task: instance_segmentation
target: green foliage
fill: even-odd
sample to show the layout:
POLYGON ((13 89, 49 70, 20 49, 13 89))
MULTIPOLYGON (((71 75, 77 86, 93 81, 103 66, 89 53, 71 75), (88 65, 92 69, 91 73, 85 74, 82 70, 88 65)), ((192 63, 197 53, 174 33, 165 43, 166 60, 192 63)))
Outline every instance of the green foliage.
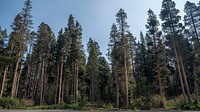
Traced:
POLYGON ((23 106, 28 107, 33 107, 35 102, 31 99, 22 99, 20 100, 23 106))
POLYGON ((16 98, 11 98, 7 97, 9 98, 0 98, 0 108, 7 109, 21 109, 25 107, 23 100, 20 100, 16 98))
POLYGON ((180 105, 184 105, 185 102, 184 97, 185 96, 181 95, 179 96, 172 98, 174 99, 169 99, 166 101, 165 102, 165 107, 171 109, 178 109, 182 106, 180 105))
POLYGON ((86 65, 85 51, 82 42, 82 28, 78 21, 70 14, 67 26, 59 31, 57 41, 54 37, 53 32, 48 24, 42 22, 38 28, 38 33, 30 32, 33 25, 30 12, 32 8, 30 0, 26 0, 21 13, 17 14, 11 26, 12 30, 8 37, 5 30, 0 29, 0 84, 3 85, 2 81, 6 83, 2 90, 3 96, 15 95, 19 98, 24 98, 26 99, 4 98, 0 98, 0 108, 5 109, 15 109, 27 107, 31 109, 60 109, 83 110, 113 110, 114 105, 119 109, 156 109, 165 107, 167 109, 177 109, 200 110, 200 102, 185 103, 187 99, 182 96, 181 90, 186 90, 187 96, 190 97, 189 93, 198 95, 199 87, 200 83, 199 78, 200 71, 199 67, 200 63, 199 22, 199 15, 200 3, 197 5, 188 1, 185 5, 185 14, 184 18, 185 26, 180 22, 179 10, 173 0, 163 0, 160 15, 162 22, 161 26, 154 13, 150 8, 148 11, 148 17, 146 27, 147 28, 146 37, 140 34, 140 40, 136 43, 137 38, 133 36, 126 21, 127 19, 127 13, 121 8, 116 15, 116 26, 114 23, 111 29, 108 48, 108 56, 110 63, 105 58, 101 56, 100 47, 96 41, 90 38, 88 45, 88 57, 86 65), (185 76, 183 85, 180 76, 185 76), (128 74, 128 80, 124 77, 128 74), (18 92, 13 94, 12 90, 18 92), (158 30, 162 26, 162 31, 158 30), (33 106, 38 104, 42 106, 33 106), (181 84, 184 86, 181 89, 181 84), (161 95, 163 98, 161 102, 161 95))
POLYGON ((77 103, 72 104, 68 104, 63 103, 56 105, 57 104, 53 105, 44 105, 31 107, 30 109, 62 109, 77 110, 90 110, 93 109, 91 110, 95 109, 94 105, 93 105, 89 103, 81 103, 75 104, 77 103))
POLYGON ((181 105, 181 109, 186 110, 200 110, 200 102, 194 101, 196 102, 190 103, 186 103, 188 104, 181 105))
POLYGON ((153 95, 155 96, 150 95, 145 97, 140 97, 137 99, 135 99, 135 103, 136 105, 135 106, 139 109, 144 110, 148 110, 160 108, 162 107, 160 97, 159 95, 153 95))
POLYGON ((93 41, 90 37, 88 44, 87 43, 88 47, 88 54, 89 52, 88 61, 86 67, 86 71, 87 77, 89 80, 88 86, 90 90, 91 97, 90 98, 91 101, 95 101, 95 100, 99 99, 99 87, 98 89, 99 81, 99 74, 100 76, 99 69, 99 57, 101 53, 100 54, 100 49, 98 44, 94 39, 93 41))

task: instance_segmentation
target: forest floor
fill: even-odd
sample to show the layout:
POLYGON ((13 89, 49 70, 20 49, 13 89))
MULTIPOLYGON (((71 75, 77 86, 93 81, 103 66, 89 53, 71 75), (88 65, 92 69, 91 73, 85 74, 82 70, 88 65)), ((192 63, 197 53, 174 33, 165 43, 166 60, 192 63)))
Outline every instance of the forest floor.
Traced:
POLYGON ((163 111, 149 110, 139 110, 133 111, 135 110, 121 111, 102 111, 90 110, 86 111, 72 110, 0 110, 0 112, 200 112, 198 111, 193 111, 179 110, 173 110, 163 111))

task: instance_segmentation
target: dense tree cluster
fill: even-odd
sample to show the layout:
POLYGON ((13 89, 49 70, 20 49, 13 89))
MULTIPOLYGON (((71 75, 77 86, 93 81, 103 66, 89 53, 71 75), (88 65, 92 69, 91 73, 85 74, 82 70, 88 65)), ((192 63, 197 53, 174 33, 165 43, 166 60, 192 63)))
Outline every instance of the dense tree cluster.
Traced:
POLYGON ((149 102, 154 95, 159 95, 160 107, 164 106, 166 99, 172 99, 178 96, 182 96, 185 102, 199 101, 200 91, 200 44, 199 39, 200 33, 200 5, 187 1, 184 8, 185 15, 183 19, 183 23, 181 23, 181 17, 174 1, 170 0, 163 0, 159 16, 161 22, 150 8, 147 12, 148 16, 146 26, 147 31, 144 35, 141 31, 139 38, 134 37, 130 30, 127 22, 128 14, 121 8, 116 14, 116 22, 111 27, 107 55, 110 63, 102 56, 98 42, 90 38, 87 45, 88 58, 85 51, 82 42, 82 34, 83 30, 79 22, 70 14, 66 27, 61 29, 56 37, 48 24, 43 22, 37 27, 37 32, 33 31, 33 24, 31 12, 32 7, 30 0, 26 0, 21 12, 17 14, 11 26, 12 30, 10 34, 5 30, 0 27, 0 86, 0 97, 24 98, 33 100, 36 105, 68 103, 77 103, 83 101, 94 103, 102 102, 107 104, 109 103, 116 107, 128 107, 136 102, 141 98, 143 102, 149 102))

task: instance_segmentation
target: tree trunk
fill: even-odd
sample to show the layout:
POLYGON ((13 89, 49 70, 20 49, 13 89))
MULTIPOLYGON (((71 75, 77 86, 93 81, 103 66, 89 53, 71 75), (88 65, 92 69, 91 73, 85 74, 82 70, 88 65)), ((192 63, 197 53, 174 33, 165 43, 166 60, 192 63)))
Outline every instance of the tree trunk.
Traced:
POLYGON ((66 96, 66 101, 68 101, 69 95, 69 83, 68 82, 69 80, 67 75, 66 80, 66 87, 65 87, 66 89, 66 93, 65 98, 66 96))
POLYGON ((71 87, 72 85, 71 90, 71 95, 74 96, 74 65, 73 64, 75 63, 72 63, 72 69, 73 73, 72 71, 71 82, 71 87))
POLYGON ((173 48, 175 55, 176 59, 177 67, 179 74, 180 81, 182 90, 184 97, 185 101, 187 97, 185 92, 183 80, 181 70, 180 65, 179 61, 180 63, 179 59, 176 48, 174 41, 173 44, 173 48))
POLYGON ((73 79, 74 77, 73 82, 73 88, 74 86, 73 91, 74 89, 73 93, 74 97, 74 102, 76 98, 76 93, 75 95, 76 91, 76 62, 74 62, 74 67, 73 65, 74 69, 74 75, 73 79))
POLYGON ((61 103, 61 99, 62 85, 62 80, 63 66, 63 57, 62 55, 61 64, 60 71, 59 84, 59 92, 58 97, 59 95, 58 103, 61 103))
POLYGON ((13 81, 12 85, 11 96, 12 98, 15 97, 16 92, 15 94, 16 91, 17 79, 18 70, 19 66, 20 58, 19 58, 21 54, 20 50, 17 56, 18 56, 18 57, 15 68, 13 81))
POLYGON ((1 88, 0 99, 2 97, 4 90, 5 83, 6 81, 7 73, 9 66, 7 64, 4 71, 4 74, 1 88))
POLYGON ((64 92, 65 80, 66 80, 64 76, 64 75, 63 73, 62 83, 61 94, 61 98, 63 102, 64 100, 64 92))
POLYGON ((58 96, 59 92, 58 94, 59 86, 59 63, 57 63, 57 74, 56 87, 55 100, 56 105, 57 104, 59 99, 59 94, 58 96))
POLYGON ((127 62, 126 57, 126 40, 124 34, 125 33, 122 34, 123 38, 124 50, 123 49, 124 59, 124 68, 125 82, 125 103, 127 108, 129 105, 129 99, 128 90, 129 92, 128 87, 128 80, 127 67, 126 60, 127 62))
POLYGON ((43 79, 43 88, 42 99, 42 103, 44 103, 46 94, 47 94, 47 90, 46 92, 47 87, 46 84, 47 86, 46 82, 47 82, 46 69, 45 65, 44 64, 44 68, 43 79))
POLYGON ((77 80, 78 82, 77 77, 77 62, 75 60, 74 65, 74 99, 76 104, 77 102, 77 89, 78 91, 77 86, 78 88, 77 84, 77 80))
POLYGON ((40 105, 44 104, 43 103, 43 94, 44 80, 44 60, 42 56, 42 62, 41 75, 40 84, 41 82, 40 87, 40 105))
POLYGON ((183 74, 183 78, 185 83, 186 91, 189 101, 192 102, 192 100, 189 87, 188 84, 188 83, 185 71, 182 58, 179 53, 180 62, 181 68, 183 74))
POLYGON ((78 62, 76 62, 75 66, 76 64, 76 81, 75 86, 76 84, 75 88, 76 86, 75 93, 75 102, 78 103, 78 62))
MULTIPOLYGON (((18 93, 19 83, 21 75, 21 73, 19 71, 17 79, 16 88, 15 96, 17 97, 18 93)), ((21 69, 20 68, 20 70, 21 70, 21 69)))
POLYGON ((25 83, 25 96, 24 97, 28 98, 28 92, 29 94, 28 90, 29 92, 29 86, 28 85, 30 84, 27 84, 31 82, 29 82, 30 76, 30 65, 28 63, 27 68, 27 73, 25 83))
POLYGON ((115 73, 115 77, 116 85, 116 107, 119 108, 119 88, 118 77, 117 73, 115 73))
MULTIPOLYGON (((5 85, 7 74, 9 67, 9 65, 6 65, 4 72, 4 74, 1 88, 0 99, 3 95, 3 91, 4 92, 5 85)), ((11 45, 11 49, 10 50, 12 54, 13 51, 13 42, 11 45)), ((11 55, 11 53, 9 56, 10 59, 11 55)))

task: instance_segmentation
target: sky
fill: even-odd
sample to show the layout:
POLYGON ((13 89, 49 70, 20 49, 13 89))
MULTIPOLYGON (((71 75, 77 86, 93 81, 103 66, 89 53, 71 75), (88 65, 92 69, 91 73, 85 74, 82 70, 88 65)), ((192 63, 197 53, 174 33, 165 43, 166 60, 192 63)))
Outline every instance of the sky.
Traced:
MULTIPOLYGON (((83 36, 82 38, 85 50, 86 50, 86 46, 88 41, 90 37, 94 39, 99 43, 100 49, 103 55, 106 56, 108 46, 110 30, 113 23, 116 23, 116 19, 115 15, 120 10, 118 9, 123 8, 127 14, 128 18, 127 17, 127 22, 130 27, 129 29, 133 34, 134 36, 139 37, 140 31, 144 33, 146 32, 145 26, 148 17, 146 12, 150 9, 148 8, 152 9, 159 19, 159 15, 161 8, 161 4, 162 0, 32 0, 32 9, 31 13, 33 17, 33 30, 36 31, 41 22, 47 23, 52 29, 55 35, 57 35, 59 30, 66 27, 68 19, 71 13, 77 21, 78 20, 81 25, 83 29, 83 36)), ((16 15, 21 12, 24 4, 25 0, 0 0, 0 25, 3 29, 7 29, 9 35, 11 31, 10 25, 11 25, 16 15)), ((176 8, 180 9, 180 15, 184 15, 183 9, 185 4, 186 0, 174 0, 176 4, 176 8)), ((199 0, 188 0, 197 4, 199 0)))

